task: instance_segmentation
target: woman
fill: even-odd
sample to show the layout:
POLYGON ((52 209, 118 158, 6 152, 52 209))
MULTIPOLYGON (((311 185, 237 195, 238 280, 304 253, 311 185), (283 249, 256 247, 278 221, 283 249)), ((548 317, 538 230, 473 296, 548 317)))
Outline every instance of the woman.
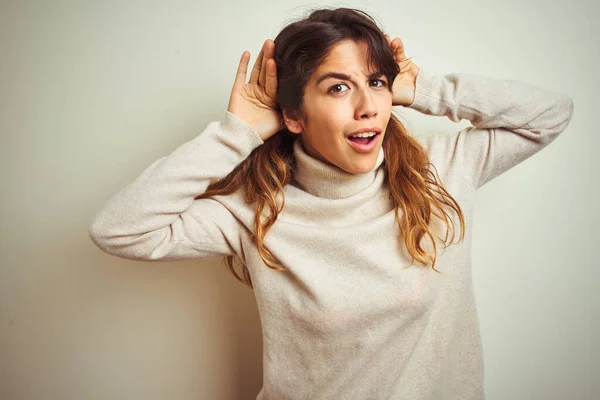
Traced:
POLYGON ((89 231, 93 240, 104 251, 123 258, 142 260, 178 260, 223 256, 234 276, 253 287, 262 322, 264 351, 264 383, 258 399, 484 399, 482 350, 470 269, 471 226, 475 190, 548 145, 567 127, 574 109, 570 97, 518 82, 467 74, 432 75, 405 57, 402 40, 385 35, 368 15, 355 9, 317 10, 308 17, 285 27, 274 41, 266 40, 246 83, 249 52, 243 52, 224 121, 210 123, 200 135, 149 166, 136 180, 114 196, 97 215, 89 231), (473 126, 455 133, 414 138, 392 113, 392 106, 405 106, 429 115, 470 120, 473 126), (234 257, 242 262, 243 278, 234 271, 234 257), (456 225, 460 226, 460 238, 454 242, 456 225))

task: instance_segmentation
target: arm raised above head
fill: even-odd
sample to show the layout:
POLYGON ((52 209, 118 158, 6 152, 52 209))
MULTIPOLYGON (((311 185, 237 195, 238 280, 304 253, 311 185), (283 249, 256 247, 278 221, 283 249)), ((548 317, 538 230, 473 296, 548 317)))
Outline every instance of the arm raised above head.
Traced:
POLYGON ((425 139, 426 145, 449 165, 454 164, 454 168, 463 172, 466 178, 475 188, 479 188, 494 178, 538 152, 554 140, 568 125, 573 114, 574 104, 571 97, 526 83, 514 80, 504 80, 474 74, 454 73, 443 75, 435 75, 421 68, 417 77, 415 99, 409 107, 427 115, 444 116, 455 122, 465 119, 469 120, 473 126, 449 135, 435 135, 425 139))
POLYGON ((263 142, 251 127, 232 113, 227 112, 223 121, 210 123, 201 134, 179 147, 169 155, 158 159, 148 167, 131 183, 113 196, 94 217, 89 229, 89 234, 93 242, 105 252, 122 258, 138 260, 182 260, 227 255, 241 254, 239 235, 241 224, 226 207, 211 198, 194 199, 205 192, 210 183, 226 176, 263 142))

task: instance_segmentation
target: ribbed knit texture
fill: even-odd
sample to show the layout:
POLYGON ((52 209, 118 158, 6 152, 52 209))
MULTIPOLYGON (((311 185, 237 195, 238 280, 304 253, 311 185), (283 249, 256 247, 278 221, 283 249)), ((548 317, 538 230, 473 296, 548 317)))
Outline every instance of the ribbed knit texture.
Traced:
MULTIPOLYGON (((571 97, 520 82, 469 74, 432 75, 422 67, 416 81, 416 97, 410 108, 429 115, 446 116, 452 120, 470 119, 472 126, 450 134, 436 134, 420 138, 445 187, 463 209, 466 225, 466 239, 445 249, 439 243, 436 270, 413 263, 403 244, 384 180, 386 169, 382 150, 371 173, 353 175, 309 156, 298 139, 293 148, 297 164, 295 179, 285 187, 285 207, 263 243, 290 271, 286 273, 273 270, 264 265, 249 235, 254 229, 255 207, 245 204, 240 193, 208 199, 194 200, 214 180, 223 178, 263 142, 250 126, 236 116, 226 111, 223 121, 210 123, 202 133, 148 167, 139 177, 113 196, 94 218, 90 228, 91 238, 103 251, 122 258, 153 261, 185 260, 236 254, 249 266, 263 330, 263 387, 256 399, 338 399, 467 400, 484 398, 484 369, 478 319, 472 284, 470 253, 475 190, 547 146, 567 127, 574 109, 571 97)), ((455 243, 461 230, 457 217, 455 243)))

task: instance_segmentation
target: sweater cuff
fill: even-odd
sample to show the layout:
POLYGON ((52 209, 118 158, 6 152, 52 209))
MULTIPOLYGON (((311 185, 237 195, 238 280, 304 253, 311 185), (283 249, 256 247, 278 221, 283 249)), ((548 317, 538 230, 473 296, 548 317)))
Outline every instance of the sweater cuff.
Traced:
POLYGON ((222 128, 230 132, 239 139, 238 143, 243 143, 253 149, 265 143, 264 142, 251 126, 239 117, 227 110, 222 123, 222 128))
POLYGON ((435 76, 426 69, 420 67, 416 80, 415 89, 415 97, 412 103, 407 107, 423 113, 428 110, 431 110, 433 105, 438 102, 434 88, 435 88, 435 76))

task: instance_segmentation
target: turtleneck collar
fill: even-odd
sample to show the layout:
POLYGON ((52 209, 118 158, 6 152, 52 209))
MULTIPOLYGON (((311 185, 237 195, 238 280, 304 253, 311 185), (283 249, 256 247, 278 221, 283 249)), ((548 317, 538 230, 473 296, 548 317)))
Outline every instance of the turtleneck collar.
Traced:
POLYGON ((384 160, 384 155, 383 148, 380 148, 377 160, 372 170, 363 174, 351 174, 335 166, 326 163, 313 157, 306 152, 301 137, 294 142, 293 148, 296 164, 296 168, 294 172, 294 178, 300 188, 313 195, 318 197, 332 199, 340 199, 348 197, 358 193, 366 188, 374 181, 377 171, 384 160))

